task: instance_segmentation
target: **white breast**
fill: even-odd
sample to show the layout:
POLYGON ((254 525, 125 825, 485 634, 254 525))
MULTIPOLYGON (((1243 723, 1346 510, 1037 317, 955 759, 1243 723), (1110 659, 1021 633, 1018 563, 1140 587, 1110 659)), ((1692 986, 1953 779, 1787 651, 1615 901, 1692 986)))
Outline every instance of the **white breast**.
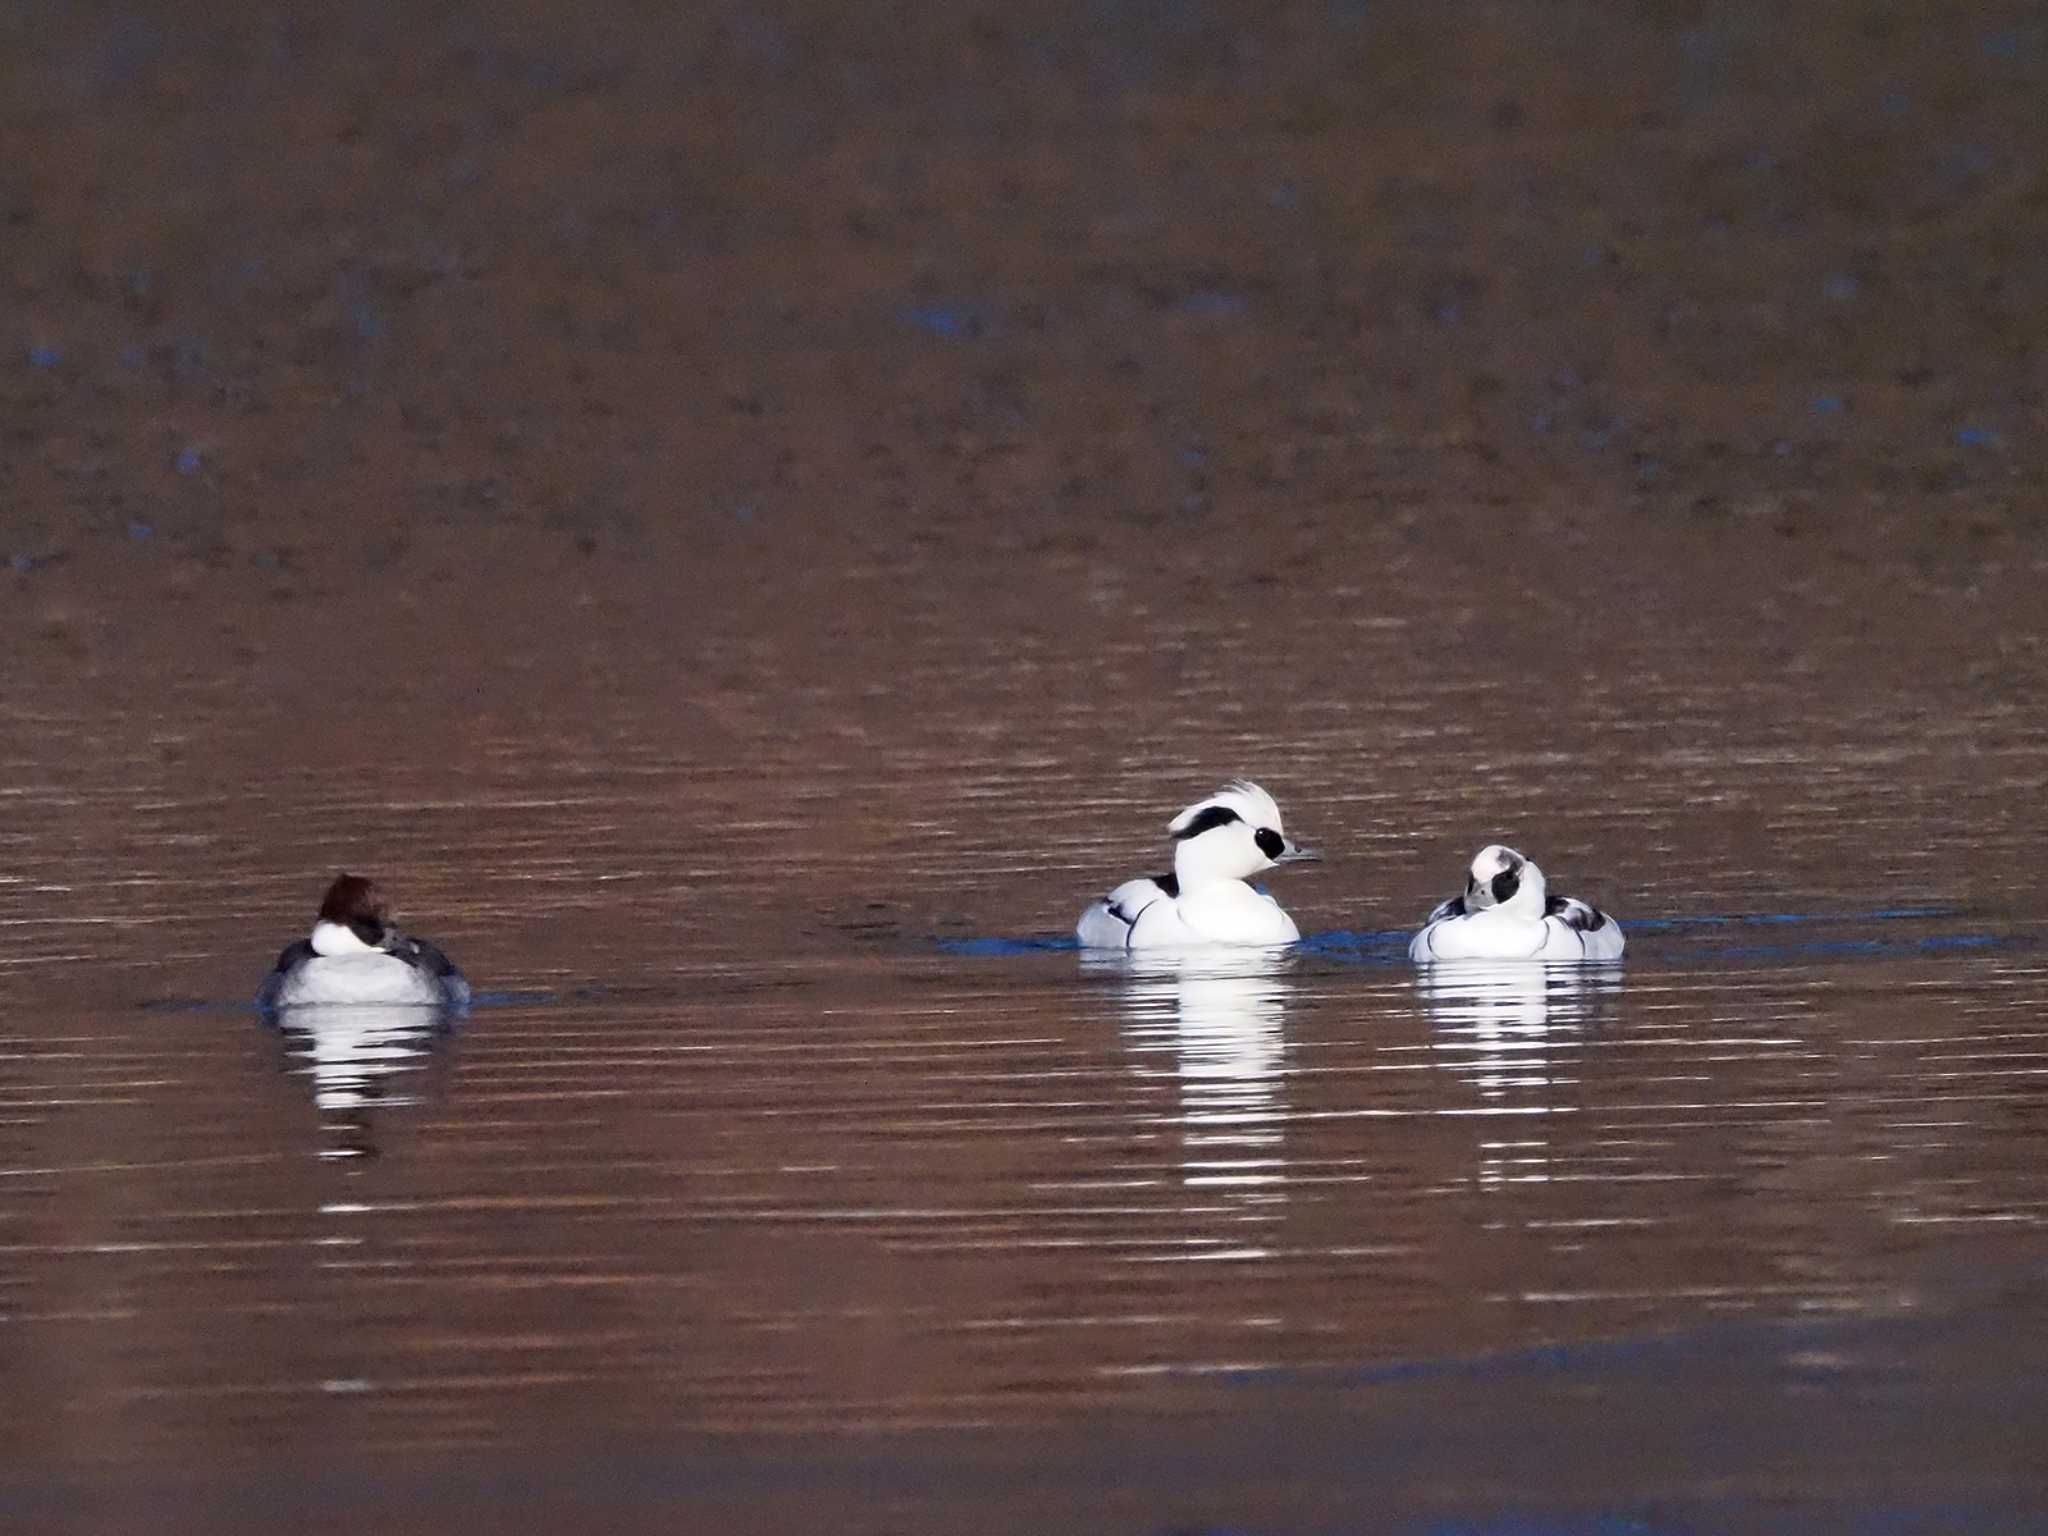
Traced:
POLYGON ((282 1007, 324 1004, 434 1004, 443 1001, 442 989, 435 978, 389 954, 371 949, 362 953, 313 957, 292 970, 285 978, 275 1001, 282 1007))
POLYGON ((1161 900, 1146 909, 1130 936, 1132 948, 1211 944, 1282 945, 1297 942, 1301 936, 1295 923, 1275 901, 1240 881, 1221 881, 1171 900, 1161 900))
POLYGON ((1624 946, 1620 928, 1611 919, 1598 931, 1582 932, 1553 917, 1531 918, 1496 909, 1442 919, 1428 925, 1410 942, 1410 959, 1418 963, 1456 959, 1515 959, 1570 960, 1619 958, 1624 946))

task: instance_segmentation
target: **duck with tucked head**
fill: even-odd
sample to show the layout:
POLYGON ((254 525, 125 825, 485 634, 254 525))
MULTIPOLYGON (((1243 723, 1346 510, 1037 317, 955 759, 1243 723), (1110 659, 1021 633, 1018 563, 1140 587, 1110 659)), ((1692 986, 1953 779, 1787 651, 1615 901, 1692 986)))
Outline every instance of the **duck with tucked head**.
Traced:
POLYGON ((1549 895, 1544 873, 1521 853, 1496 843, 1480 850, 1471 863, 1465 892, 1436 906, 1410 944, 1410 958, 1417 963, 1455 959, 1612 960, 1621 956, 1625 943, 1619 924, 1605 912, 1573 897, 1549 895))
POLYGON ((1298 927, 1273 898, 1247 883, 1251 876, 1277 865, 1312 860, 1319 856, 1292 843, 1284 833, 1280 811, 1272 796, 1253 782, 1238 780, 1182 811, 1167 826, 1175 847, 1172 873, 1129 880, 1083 912, 1075 930, 1082 947, 1127 949, 1203 945, 1285 945, 1300 939, 1298 927))
POLYGON ((460 1010, 470 1001, 469 983, 436 945, 402 932, 391 923, 372 881, 343 872, 329 886, 309 936, 286 946, 258 993, 257 1003, 264 1011, 320 1004, 383 1004, 445 1007, 460 1010))

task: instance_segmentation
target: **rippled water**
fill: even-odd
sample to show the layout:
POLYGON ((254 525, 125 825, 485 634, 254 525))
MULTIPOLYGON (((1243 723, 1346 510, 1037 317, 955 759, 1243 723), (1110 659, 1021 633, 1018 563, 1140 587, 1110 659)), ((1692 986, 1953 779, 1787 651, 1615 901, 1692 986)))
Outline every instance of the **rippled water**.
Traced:
MULTIPOLYGON (((718 751, 610 716, 563 738, 468 737, 474 771, 456 786, 372 738, 338 780, 267 752, 266 722, 215 716, 199 748, 201 697, 158 719, 39 712, 13 746, 0 1182, 0 1340, 44 1410, 8 1420, 10 1453, 118 1465, 242 1447, 479 1452, 702 1432, 1055 1426, 1092 1413, 1212 1414, 1202 1382, 1293 1381, 1754 1323, 1949 1316, 1984 1275, 2027 1277, 2048 1215, 2048 969, 1988 804, 2044 760, 2031 726, 1979 721, 1966 765, 1935 742, 1859 751, 1885 722, 1804 721, 1824 752, 1751 741, 1712 748, 1678 722, 1656 746, 1590 728, 1584 757, 1620 766, 1607 815, 1562 805, 1543 847, 1557 877, 1634 919, 1623 967, 1410 969, 1398 919, 1422 909, 1470 843, 1543 804, 1482 769, 1475 789, 1418 796, 1433 761, 1484 758, 1484 735, 1444 726, 1387 748, 1361 789, 1342 726, 1306 707, 1278 783, 1295 828, 1353 857, 1277 883, 1312 938, 1288 956, 1099 961, 1064 946, 1078 899, 1143 859, 1189 775, 1154 786, 1084 774, 1067 742, 1001 720, 948 759, 928 726, 831 758, 832 716, 718 751), (407 916, 468 964, 482 997, 459 1027, 335 1008, 273 1031, 241 1001, 324 878, 342 860, 388 872, 407 916), (1726 803, 1772 806, 1761 841, 1677 851, 1655 812, 1700 828, 1726 803), (1911 881, 1961 835, 1992 852, 1945 885, 1911 881), (1416 821, 1389 825, 1382 807, 1414 796, 1416 821)), ((1208 741, 1218 773, 1249 765, 1208 741)))
MULTIPOLYGON (((2048 677, 2025 630, 1960 605, 1912 644, 1829 612, 1797 629, 1731 623, 1717 592, 1632 603, 1628 575, 1480 570, 1514 619, 1435 572, 1355 582, 1373 564, 1334 522, 1279 596, 1200 542, 1130 560, 1052 553, 1014 580, 973 549, 859 559, 678 601, 665 576, 618 570, 505 626, 487 595, 377 604, 381 624, 333 638, 346 604, 315 592, 252 616, 234 665, 114 666, 100 654, 23 669, 0 706, 0 1344, 21 1410, 0 1417, 8 1510, 41 1527, 95 1489, 118 1502, 82 1529, 152 1526, 163 1487, 207 1469, 185 1529, 268 1528, 293 1467, 292 1520, 351 1524, 388 1497, 433 1530, 450 1476, 618 1499, 649 1520, 672 1499, 761 1515, 796 1487, 837 1508, 889 1488, 872 1517, 950 1500, 960 1527, 1074 1528, 1077 1508, 1120 1530, 1379 1507, 1469 1514, 1520 1500, 1609 1514, 1662 1500, 1710 1529, 1802 1529, 1817 1500, 1847 1525, 1938 1504, 1925 1529, 2011 1530, 2042 1498, 2028 1443, 2048 1215, 2044 795, 2048 677), (1119 877, 1160 866, 1168 815, 1235 773, 1259 776, 1328 864, 1271 877, 1309 939, 1284 958, 1101 963, 1068 947, 1075 912, 1119 877), (379 875, 409 926, 444 943, 480 989, 458 1027, 335 1011, 272 1030, 246 999, 337 867, 379 875), (1622 918, 1632 937, 1619 968, 1413 971, 1404 935, 1496 836, 1622 918)), ((533 1529, 552 1529, 545 1497, 503 1494, 533 1529)))
POLYGON ((267 6, 0 6, 0 1530, 179 1533, 760 1531, 1472 1536, 2048 1531, 2048 723, 2040 105, 2048 59, 2037 6, 1210 5, 418 7, 366 0, 292 19, 267 6), (1271 877, 1309 940, 1285 957, 1099 963, 1066 942, 1082 904, 1163 860, 1169 815, 1236 774, 1264 782, 1326 864, 1271 877), (249 997, 338 868, 370 873, 479 988, 460 1023, 334 1010, 266 1026, 249 997), (1496 838, 1628 926, 1619 968, 1416 973, 1401 940, 1496 838))

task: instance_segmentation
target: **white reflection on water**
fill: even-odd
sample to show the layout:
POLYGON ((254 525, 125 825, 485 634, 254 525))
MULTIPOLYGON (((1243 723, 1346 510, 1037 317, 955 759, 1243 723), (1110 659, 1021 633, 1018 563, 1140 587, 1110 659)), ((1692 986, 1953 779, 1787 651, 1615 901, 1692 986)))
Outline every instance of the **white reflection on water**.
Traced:
POLYGON ((325 1126, 337 1139, 321 1153, 329 1158, 376 1155, 371 1129, 372 1109, 417 1103, 420 1096, 401 1087, 404 1078, 427 1067, 435 1047, 452 1026, 445 1009, 430 1006, 319 1004, 277 1010, 273 1020, 298 1071, 312 1078, 314 1098, 325 1126))
POLYGON ((1528 1097, 1543 1103, 1546 1090, 1559 1084, 1557 1050, 1576 1041, 1586 1027, 1603 1015, 1622 984, 1620 967, 1510 960, 1443 962, 1419 969, 1415 987, 1436 1032, 1433 1047, 1454 1073, 1477 1086, 1483 1098, 1528 1097))
POLYGON ((1168 1056, 1178 1096, 1179 1162, 1183 1187, 1242 1206, 1276 1206, 1285 1199, 1284 1096, 1286 1044, 1283 1027, 1288 993, 1294 980, 1288 951, 1246 948, 1239 950, 1153 951, 1083 964, 1119 971, 1126 979, 1121 997, 1125 1038, 1139 1076, 1166 1076, 1168 1056))
MULTIPOLYGON (((1432 1047, 1442 1065, 1477 1089, 1482 1102, 1503 1115, 1541 1117, 1575 1110, 1577 1049, 1587 1030, 1603 1019, 1623 984, 1619 965, 1560 964, 1529 960, 1483 961, 1441 962, 1419 969, 1414 986, 1433 1027, 1432 1047)), ((1488 1188, 1547 1180, 1551 1153, 1547 1135, 1524 1135, 1481 1140, 1478 1182, 1488 1188)))

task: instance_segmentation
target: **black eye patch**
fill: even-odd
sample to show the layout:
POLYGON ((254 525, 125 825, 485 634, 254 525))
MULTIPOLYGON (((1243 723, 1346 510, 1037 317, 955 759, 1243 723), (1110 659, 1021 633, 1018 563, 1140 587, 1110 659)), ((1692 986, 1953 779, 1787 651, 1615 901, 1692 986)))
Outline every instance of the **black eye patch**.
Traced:
POLYGON ((1285 849, 1285 842, 1280 834, 1269 828, 1261 828, 1255 834, 1255 841, 1260 850, 1268 859, 1277 860, 1285 849))
POLYGON ((1511 899, 1519 888, 1521 877, 1521 869, 1517 866, 1503 871, 1495 876, 1490 883, 1495 902, 1504 903, 1511 899))
POLYGON ((1243 820, 1235 811, 1223 806, 1211 806, 1204 809, 1185 826, 1173 834, 1175 840, 1184 840, 1201 835, 1218 827, 1243 820))

